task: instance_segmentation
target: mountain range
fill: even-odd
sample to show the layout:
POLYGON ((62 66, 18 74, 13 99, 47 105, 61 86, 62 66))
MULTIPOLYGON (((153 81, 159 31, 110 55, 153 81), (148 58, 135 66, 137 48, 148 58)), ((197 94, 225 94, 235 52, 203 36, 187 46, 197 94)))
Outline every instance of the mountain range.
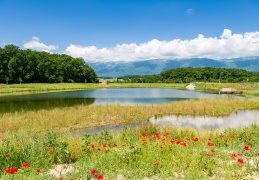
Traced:
POLYGON ((133 61, 129 62, 123 61, 97 62, 88 62, 88 65, 92 67, 98 76, 99 77, 119 77, 137 75, 145 75, 158 74, 166 70, 174 68, 185 67, 206 67, 229 68, 233 68, 244 69, 250 71, 259 71, 259 55, 254 57, 236 58, 231 59, 227 59, 217 60, 205 58, 196 58, 176 60, 169 60, 161 59, 147 60, 133 61))

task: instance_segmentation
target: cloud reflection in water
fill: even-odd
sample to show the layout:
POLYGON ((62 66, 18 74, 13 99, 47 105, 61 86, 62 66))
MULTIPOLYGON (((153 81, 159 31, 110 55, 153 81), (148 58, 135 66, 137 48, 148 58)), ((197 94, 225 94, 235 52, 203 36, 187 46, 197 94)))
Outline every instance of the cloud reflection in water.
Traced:
POLYGON ((151 124, 166 125, 170 125, 178 127, 184 127, 188 126, 192 127, 196 129, 220 129, 235 128, 247 126, 254 124, 259 124, 259 111, 254 111, 248 110, 250 111, 239 111, 236 113, 232 113, 231 115, 223 117, 219 117, 197 116, 182 116, 170 115, 161 117, 157 117, 157 118, 153 117, 149 120, 151 124))

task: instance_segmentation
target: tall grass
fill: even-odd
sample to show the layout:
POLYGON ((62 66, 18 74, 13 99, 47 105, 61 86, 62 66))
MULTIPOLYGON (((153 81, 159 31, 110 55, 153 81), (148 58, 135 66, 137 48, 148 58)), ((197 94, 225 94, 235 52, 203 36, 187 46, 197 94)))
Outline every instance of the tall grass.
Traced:
POLYGON ((87 106, 79 105, 79 106, 48 110, 31 111, 15 113, 4 114, 0 116, 0 138, 5 138, 7 132, 23 134, 32 131, 43 132, 47 130, 51 130, 59 134, 70 132, 81 129, 110 125, 126 124, 135 123, 146 121, 153 116, 158 115, 170 114, 183 115, 194 115, 221 116, 228 115, 233 112, 240 110, 250 109, 259 109, 259 101, 256 99, 248 99, 250 100, 235 98, 227 99, 202 99, 182 101, 163 105, 149 106, 140 105, 136 106, 123 106, 119 104, 113 105, 103 105, 87 106))

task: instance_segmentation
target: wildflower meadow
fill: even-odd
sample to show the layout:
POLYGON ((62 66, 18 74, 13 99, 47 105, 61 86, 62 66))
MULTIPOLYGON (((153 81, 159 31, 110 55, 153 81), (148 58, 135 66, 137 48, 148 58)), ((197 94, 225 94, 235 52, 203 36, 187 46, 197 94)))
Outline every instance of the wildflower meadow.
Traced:
POLYGON ((69 180, 78 179, 255 179, 259 177, 259 150, 258 146, 259 138, 259 126, 257 125, 236 129, 231 129, 216 131, 204 130, 200 131, 189 128, 160 127, 152 125, 145 125, 135 129, 125 128, 119 132, 112 132, 104 129, 101 134, 77 136, 58 137, 55 133, 50 131, 42 135, 36 133, 26 139, 20 139, 19 136, 11 135, 1 141, 0 152, 1 169, 0 179, 55 179, 60 180, 65 179, 69 180))

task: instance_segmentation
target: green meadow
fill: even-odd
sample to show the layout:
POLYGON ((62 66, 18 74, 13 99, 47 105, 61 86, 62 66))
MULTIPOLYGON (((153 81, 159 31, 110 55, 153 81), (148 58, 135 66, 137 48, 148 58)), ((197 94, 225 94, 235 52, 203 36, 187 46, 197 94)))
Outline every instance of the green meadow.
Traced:
MULTIPOLYGON (((255 97, 250 99, 240 98, 202 99, 182 101, 161 105, 149 106, 141 105, 123 106, 119 104, 111 105, 99 105, 89 106, 79 105, 71 107, 53 109, 49 110, 25 111, 17 113, 8 113, 0 115, 0 179, 83 179, 188 179, 259 179, 259 126, 255 124, 244 128, 220 130, 196 130, 189 127, 178 128, 170 127, 161 127, 153 125, 141 125, 135 129, 126 128, 128 124, 145 122, 153 116, 171 114, 179 115, 210 116, 218 117, 228 115, 239 110, 259 110, 259 99, 255 97), (101 127, 107 125, 125 125, 124 129, 118 132, 104 130, 101 134, 89 135, 91 134, 76 135, 75 131, 96 127, 101 127)), ((30 84, 0 85, 1 95, 11 95, 85 89, 120 87, 159 87, 183 89, 187 84, 116 84, 110 83, 109 85, 95 84, 30 84)), ((257 94, 258 89, 257 84, 205 84, 195 84, 199 90, 218 90, 218 88, 230 86, 244 91, 247 95, 257 94)))

